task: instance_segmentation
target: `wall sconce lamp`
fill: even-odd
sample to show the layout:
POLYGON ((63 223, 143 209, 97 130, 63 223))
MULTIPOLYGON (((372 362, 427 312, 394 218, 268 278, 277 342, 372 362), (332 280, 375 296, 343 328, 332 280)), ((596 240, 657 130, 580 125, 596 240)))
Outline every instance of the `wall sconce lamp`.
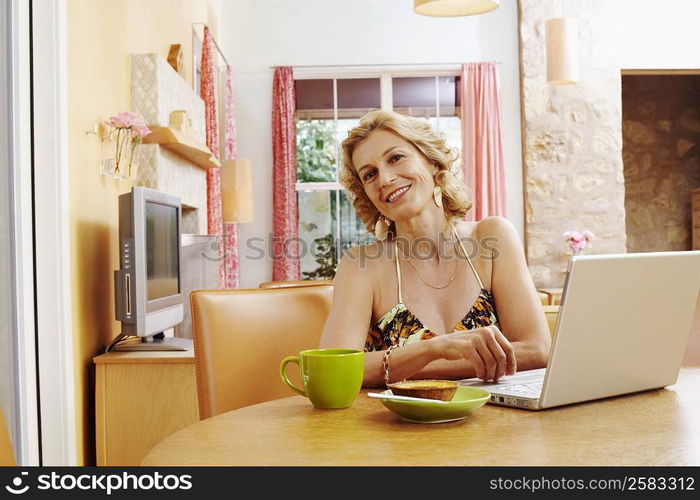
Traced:
POLYGON ((545 27, 547 70, 547 83, 554 85, 566 85, 578 83, 579 78, 578 55, 578 24, 575 18, 556 18, 545 21, 545 27))
POLYGON ((253 212, 252 163, 251 159, 222 160, 221 173, 222 209, 223 221, 227 223, 248 223, 254 220, 253 212))
POLYGON ((451 17, 475 15, 489 12, 496 9, 500 6, 500 0, 414 0, 414 12, 422 15, 438 17, 451 17))

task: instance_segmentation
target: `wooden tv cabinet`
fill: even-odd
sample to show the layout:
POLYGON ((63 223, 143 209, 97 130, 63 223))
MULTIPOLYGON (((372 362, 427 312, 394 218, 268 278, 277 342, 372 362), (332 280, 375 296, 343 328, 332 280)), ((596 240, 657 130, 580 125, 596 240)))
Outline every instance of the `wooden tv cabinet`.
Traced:
POLYGON ((96 368, 95 396, 96 436, 96 462, 98 466, 138 466, 153 446, 172 433, 199 420, 194 361, 194 350, 186 351, 110 352, 93 358, 96 368))

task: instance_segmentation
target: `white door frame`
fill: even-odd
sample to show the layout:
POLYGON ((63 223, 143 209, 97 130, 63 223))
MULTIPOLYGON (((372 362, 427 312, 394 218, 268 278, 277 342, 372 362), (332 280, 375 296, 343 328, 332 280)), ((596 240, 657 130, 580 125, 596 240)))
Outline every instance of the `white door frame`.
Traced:
POLYGON ((71 268, 71 250, 69 208, 67 53, 66 0, 32 0, 34 139, 34 195, 36 254, 36 291, 39 393, 40 407, 42 466, 77 465, 77 439, 75 393, 75 369, 73 347, 71 268))
POLYGON ((7 27, 11 41, 11 53, 9 57, 10 76, 9 83, 10 87, 8 109, 10 134, 10 178, 12 193, 12 222, 14 269, 13 291, 15 309, 14 338, 16 362, 17 433, 15 437, 15 461, 20 465, 39 465, 39 426, 38 422, 35 350, 34 254, 32 200, 32 155, 31 132, 30 52, 29 7, 27 3, 14 1, 8 7, 7 27))

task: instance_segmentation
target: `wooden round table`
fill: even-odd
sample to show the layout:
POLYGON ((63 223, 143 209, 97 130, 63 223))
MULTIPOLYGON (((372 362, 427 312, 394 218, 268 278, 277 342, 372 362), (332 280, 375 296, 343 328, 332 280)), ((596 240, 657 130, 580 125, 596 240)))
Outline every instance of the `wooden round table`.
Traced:
POLYGON ((682 368, 677 384, 669 388, 535 412, 489 405, 483 406, 463 421, 441 424, 417 424, 404 421, 384 407, 381 402, 361 393, 351 408, 342 410, 315 410, 306 398, 295 396, 237 409, 191 425, 169 436, 151 450, 142 463, 147 466, 192 465, 699 465, 700 458, 700 367, 682 368))

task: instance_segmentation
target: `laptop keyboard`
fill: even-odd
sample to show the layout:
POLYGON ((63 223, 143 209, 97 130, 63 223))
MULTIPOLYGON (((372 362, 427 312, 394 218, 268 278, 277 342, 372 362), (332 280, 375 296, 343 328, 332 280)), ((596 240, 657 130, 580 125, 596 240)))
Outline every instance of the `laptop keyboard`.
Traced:
POLYGON ((514 393, 519 396, 532 397, 536 397, 540 394, 542 389, 543 381, 539 381, 531 383, 518 384, 507 386, 501 386, 500 390, 514 393))

